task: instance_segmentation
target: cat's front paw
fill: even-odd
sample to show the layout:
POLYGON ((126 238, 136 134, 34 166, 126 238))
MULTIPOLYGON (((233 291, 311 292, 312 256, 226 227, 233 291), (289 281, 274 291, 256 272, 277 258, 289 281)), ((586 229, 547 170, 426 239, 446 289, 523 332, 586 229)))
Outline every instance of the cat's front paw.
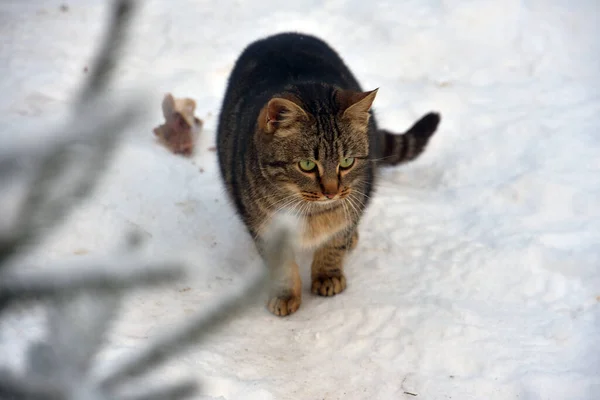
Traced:
POLYGON ((294 295, 286 295, 284 296, 275 296, 270 298, 268 302, 267 307, 272 314, 279 316, 284 316, 289 315, 297 311, 301 304, 301 297, 294 295))
POLYGON ((312 284, 312 292, 319 295, 324 296, 333 296, 342 292, 346 287, 346 277, 342 274, 338 276, 328 277, 318 277, 313 279, 312 284))

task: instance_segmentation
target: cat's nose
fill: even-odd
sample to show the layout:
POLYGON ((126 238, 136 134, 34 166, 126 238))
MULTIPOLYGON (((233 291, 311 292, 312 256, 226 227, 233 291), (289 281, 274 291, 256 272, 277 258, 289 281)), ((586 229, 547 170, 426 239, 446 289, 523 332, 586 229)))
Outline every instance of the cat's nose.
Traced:
POLYGON ((325 178, 322 182, 322 187, 321 187, 323 195, 329 199, 333 198, 337 195, 338 191, 338 183, 337 179, 325 178))

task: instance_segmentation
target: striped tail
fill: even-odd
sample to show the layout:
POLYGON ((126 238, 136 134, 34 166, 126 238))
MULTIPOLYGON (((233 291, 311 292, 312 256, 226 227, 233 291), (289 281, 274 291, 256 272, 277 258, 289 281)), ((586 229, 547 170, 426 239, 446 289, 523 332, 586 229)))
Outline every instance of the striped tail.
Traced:
POLYGON ((441 118, 439 113, 430 112, 417 121, 409 130, 402 134, 394 134, 386 130, 378 130, 382 137, 382 158, 379 162, 384 165, 396 165, 414 160, 424 152, 429 140, 436 131, 441 118))

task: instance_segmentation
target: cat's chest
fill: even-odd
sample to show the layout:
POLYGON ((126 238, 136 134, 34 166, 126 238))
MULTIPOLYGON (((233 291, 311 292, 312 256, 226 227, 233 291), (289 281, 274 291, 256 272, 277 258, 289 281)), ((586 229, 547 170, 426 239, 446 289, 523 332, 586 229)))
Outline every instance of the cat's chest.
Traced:
POLYGON ((350 217, 341 206, 339 208, 326 212, 305 217, 301 224, 300 246, 304 248, 314 248, 323 244, 335 235, 348 227, 351 223, 350 217))

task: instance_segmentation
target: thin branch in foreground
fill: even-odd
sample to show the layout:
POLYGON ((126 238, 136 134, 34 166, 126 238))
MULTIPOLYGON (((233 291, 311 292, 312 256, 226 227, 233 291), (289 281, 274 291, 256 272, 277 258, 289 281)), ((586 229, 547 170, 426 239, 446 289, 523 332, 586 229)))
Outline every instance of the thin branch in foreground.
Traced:
MULTIPOLYGON (((140 375, 177 354, 194 343, 198 343, 205 337, 226 322, 234 318, 240 310, 246 306, 263 291, 267 284, 267 268, 260 262, 253 276, 243 279, 247 282, 220 301, 215 302, 207 311, 193 316, 190 320, 158 338, 135 354, 121 361, 116 361, 111 372, 106 373, 99 378, 99 387, 107 389, 113 388, 129 379, 140 375)), ((274 226, 271 231, 266 243, 267 264, 280 262, 292 248, 294 228, 289 226, 294 221, 285 221, 280 225, 274 226)))
POLYGON ((65 394, 62 386, 51 380, 42 380, 38 378, 26 377, 18 377, 4 370, 0 370, 0 398, 5 399, 17 399, 40 400, 55 400, 63 399, 65 394))
MULTIPOLYGON (((40 163, 37 176, 32 182, 21 212, 21 226, 17 228, 21 240, 29 241, 43 233, 46 226, 54 226, 56 222, 64 218, 73 207, 75 203, 87 197, 93 189, 111 154, 116 146, 117 137, 126 125, 130 124, 140 116, 139 107, 133 104, 129 104, 119 111, 106 115, 100 115, 90 108, 77 115, 74 120, 59 130, 72 132, 71 136, 83 138, 92 138, 86 147, 92 150, 92 154, 87 157, 85 161, 80 163, 76 176, 58 187, 57 182, 63 178, 72 167, 73 152, 71 143, 63 141, 47 156, 40 163)), ((107 106, 98 102, 94 106, 107 106)))
MULTIPOLYGON (((77 181, 70 192, 55 199, 54 205, 47 204, 48 197, 45 189, 51 188, 71 165, 65 156, 69 143, 60 143, 42 160, 38 170, 38 175, 29 188, 12 236, 0 238, 0 269, 7 264, 3 263, 14 255, 19 248, 41 235, 40 226, 45 217, 57 222, 67 214, 71 201, 83 199, 93 188, 102 169, 99 161, 104 162, 115 147, 114 135, 122 131, 125 125, 130 122, 136 113, 130 113, 135 110, 126 107, 125 112, 117 113, 113 119, 111 115, 104 115, 100 118, 90 119, 90 112, 100 96, 106 89, 124 40, 127 25, 134 8, 134 0, 116 0, 110 25, 107 30, 106 38, 94 63, 88 82, 83 86, 81 94, 75 103, 74 120, 58 131, 62 134, 66 130, 73 133, 65 136, 72 140, 74 138, 89 137, 87 133, 76 131, 85 127, 95 133, 98 140, 93 146, 99 146, 94 153, 94 160, 88 164, 81 164, 86 170, 85 179, 77 181), (76 198, 69 198, 72 194, 76 198), (49 210, 50 205, 53 209, 49 210)), ((46 225, 53 225, 47 221, 46 225)))
MULTIPOLYGON (((117 0, 106 35, 87 82, 75 102, 72 115, 56 135, 57 140, 40 154, 34 175, 25 188, 23 206, 17 216, 16 228, 6 237, 0 238, 0 311, 10 303, 41 299, 42 305, 49 306, 46 337, 36 344, 29 344, 25 371, 0 371, 0 398, 59 400, 73 399, 84 400, 174 400, 189 397, 197 390, 197 384, 191 380, 159 384, 147 376, 138 381, 133 379, 146 374, 204 338, 235 317, 261 293, 267 282, 267 270, 261 263, 249 277, 241 277, 244 283, 204 310, 165 332, 144 346, 136 347, 129 356, 113 360, 95 377, 98 365, 94 365, 121 299, 122 292, 144 285, 166 282, 184 276, 183 264, 125 258, 97 261, 61 270, 52 265, 39 269, 8 269, 6 261, 35 239, 46 236, 73 210, 76 203, 88 197, 96 185, 125 128, 141 115, 140 101, 136 99, 118 107, 105 98, 124 40, 125 33, 133 8, 134 0, 117 0)), ((275 235, 267 244, 266 261, 268 265, 278 264, 289 255, 292 229, 275 235)), ((134 247, 138 239, 134 238, 127 247, 134 247)), ((10 155, 9 164, 19 159, 10 155)))
POLYGON ((181 351, 194 343, 197 343, 224 323, 234 318, 239 310, 248 305, 254 297, 261 293, 266 281, 266 271, 261 267, 259 273, 255 273, 252 277, 244 278, 247 283, 233 292, 227 294, 226 298, 210 306, 209 310, 194 316, 183 324, 164 334, 139 351, 123 360, 115 361, 110 372, 99 378, 99 387, 106 389, 113 388, 133 377, 139 376, 176 355, 181 351))
POLYGON ((129 394, 121 394, 113 397, 122 400, 176 400, 189 398, 199 390, 199 386, 197 382, 190 380, 183 380, 183 381, 152 387, 146 387, 141 393, 129 394))
POLYGON ((146 261, 134 259, 120 261, 118 267, 107 267, 107 263, 100 262, 86 265, 76 265, 70 268, 45 268, 41 270, 33 270, 21 269, 13 271, 7 271, 0 274, 0 298, 8 297, 20 300, 52 296, 64 296, 85 290, 111 290, 126 289, 133 286, 152 285, 174 280, 184 277, 185 270, 182 265, 174 262, 168 263, 161 261, 146 261))
POLYGON ((90 72, 90 78, 87 84, 82 89, 82 91, 76 104, 86 104, 92 99, 99 95, 108 84, 124 43, 125 39, 126 29, 133 13, 135 1, 131 0, 115 0, 109 25, 106 36, 90 72))

